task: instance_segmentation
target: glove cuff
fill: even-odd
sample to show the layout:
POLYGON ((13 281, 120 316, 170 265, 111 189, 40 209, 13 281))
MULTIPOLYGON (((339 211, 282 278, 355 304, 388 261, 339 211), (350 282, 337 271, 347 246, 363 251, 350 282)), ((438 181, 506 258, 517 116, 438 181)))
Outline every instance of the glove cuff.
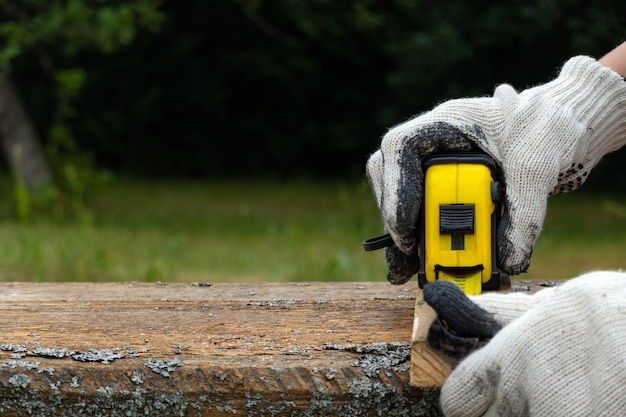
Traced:
POLYGON ((566 168, 567 163, 584 166, 587 172, 606 154, 621 148, 626 142, 626 84, 623 77, 594 59, 586 56, 576 56, 567 61, 554 81, 522 92, 519 97, 523 100, 525 95, 532 95, 535 99, 548 100, 546 104, 562 110, 557 112, 573 129, 564 129, 564 132, 554 132, 562 136, 556 140, 563 143, 557 145, 565 154, 561 160, 562 167, 566 168), (573 137, 567 137, 569 133, 573 137))

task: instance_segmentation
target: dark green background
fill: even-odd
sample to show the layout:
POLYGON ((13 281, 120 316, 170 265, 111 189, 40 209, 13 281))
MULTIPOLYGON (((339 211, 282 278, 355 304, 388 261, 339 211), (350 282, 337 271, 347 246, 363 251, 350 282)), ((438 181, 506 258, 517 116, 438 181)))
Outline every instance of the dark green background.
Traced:
MULTIPOLYGON (((565 60, 574 54, 600 56, 626 38, 626 2, 622 0, 499 1, 475 0, 423 1, 393 0, 291 1, 168 0, 161 6, 167 20, 158 34, 141 33, 132 45, 109 55, 85 50, 67 62, 60 52, 55 58, 58 65, 81 66, 87 71, 87 82, 74 104, 80 113, 70 123, 80 147, 93 153, 99 166, 121 174, 146 177, 210 178, 259 176, 329 178, 362 176, 367 156, 377 147, 384 132, 393 125, 450 97, 489 95, 498 83, 507 82, 519 89, 552 80, 565 60)), ((54 102, 50 86, 33 53, 21 56, 13 64, 12 72, 44 141, 53 114, 54 102)), ((623 151, 605 160, 594 176, 602 179, 624 163, 623 151)))

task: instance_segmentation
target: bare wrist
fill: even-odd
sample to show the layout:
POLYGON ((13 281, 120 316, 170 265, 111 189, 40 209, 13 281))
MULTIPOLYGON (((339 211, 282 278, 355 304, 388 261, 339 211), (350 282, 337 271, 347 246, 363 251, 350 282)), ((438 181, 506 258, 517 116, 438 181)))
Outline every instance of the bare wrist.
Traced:
POLYGON ((614 49, 609 52, 597 61, 601 64, 613 70, 622 76, 626 78, 626 42, 624 42, 618 46, 614 49))

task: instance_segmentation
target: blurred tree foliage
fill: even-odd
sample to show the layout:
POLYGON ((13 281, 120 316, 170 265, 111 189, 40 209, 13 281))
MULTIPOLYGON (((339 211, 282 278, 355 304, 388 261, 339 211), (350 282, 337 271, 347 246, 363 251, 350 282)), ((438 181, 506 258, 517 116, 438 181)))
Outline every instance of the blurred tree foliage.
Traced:
MULTIPOLYGON (((520 89, 552 79, 566 58, 579 53, 598 57, 626 38, 626 3, 622 0, 514 0, 507 2, 492 0, 452 0, 436 2, 420 0, 214 0, 164 1, 160 9, 165 18, 160 31, 127 34, 113 23, 96 47, 82 48, 69 56, 62 51, 82 45, 68 45, 64 37, 51 38, 47 44, 66 66, 83 68, 82 89, 72 98, 76 115, 70 121, 71 129, 80 146, 93 152, 99 165, 129 175, 199 177, 268 175, 283 176, 362 176, 365 159, 379 145, 380 137, 389 127, 444 100, 455 97, 491 94, 496 83, 508 82, 520 89), (110 39, 122 41, 132 35, 133 43, 102 56, 110 39)), ((55 121, 54 96, 32 53, 14 59, 15 76, 42 133, 55 121)), ((64 36, 81 38, 80 33, 66 32, 64 36)), ((131 3, 123 0, 96 3, 131 3)))
POLYGON ((0 0, 0 40, 3 46, 0 50, 0 81, 4 87, 0 94, 3 110, 0 125, 4 152, 13 175, 18 218, 27 219, 33 206, 49 211, 67 207, 76 214, 84 214, 83 198, 87 189, 94 186, 102 175, 93 165, 91 155, 78 145, 73 133, 79 113, 73 102, 80 95, 86 76, 80 57, 81 52, 86 51, 107 54, 131 44, 137 33, 142 30, 157 31, 163 18, 158 9, 161 0, 137 0, 117 2, 77 0, 58 1, 38 0, 0 0), (47 118, 37 117, 35 121, 38 129, 32 128, 28 109, 23 109, 20 90, 31 96, 31 108, 45 109, 47 118), (28 72, 40 77, 43 85, 39 90, 31 88, 28 72), (40 136, 46 137, 47 158, 41 153, 40 136), (52 180, 46 159, 50 161, 55 174, 52 180), (13 88, 13 78, 19 78, 18 88, 13 88), (40 95, 33 100, 33 93, 40 95))

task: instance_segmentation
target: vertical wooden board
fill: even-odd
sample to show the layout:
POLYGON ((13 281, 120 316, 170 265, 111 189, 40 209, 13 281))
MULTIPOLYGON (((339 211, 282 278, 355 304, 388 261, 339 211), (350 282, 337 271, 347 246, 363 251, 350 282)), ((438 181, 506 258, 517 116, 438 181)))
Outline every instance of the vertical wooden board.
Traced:
POLYGON ((414 313, 414 320, 412 333, 411 352, 411 360, 410 385, 414 387, 429 388, 437 388, 441 387, 453 368, 453 364, 451 360, 444 355, 430 348, 427 342, 428 329, 436 316, 435 311, 424 301, 422 291, 418 289, 414 313))

